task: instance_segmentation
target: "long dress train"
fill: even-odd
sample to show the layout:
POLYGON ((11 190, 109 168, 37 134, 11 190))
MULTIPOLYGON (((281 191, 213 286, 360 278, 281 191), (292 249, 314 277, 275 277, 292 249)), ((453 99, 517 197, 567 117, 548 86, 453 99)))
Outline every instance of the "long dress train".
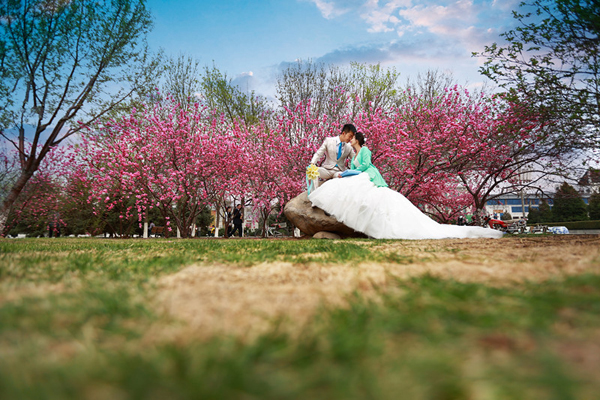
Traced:
POLYGON ((308 196, 313 205, 320 208, 344 224, 373 238, 382 239, 432 239, 455 238, 499 238, 503 236, 502 232, 490 228, 439 224, 423 213, 406 198, 401 194, 386 187, 379 187, 373 184, 366 173, 361 173, 355 176, 344 178, 334 178, 324 183, 308 196))

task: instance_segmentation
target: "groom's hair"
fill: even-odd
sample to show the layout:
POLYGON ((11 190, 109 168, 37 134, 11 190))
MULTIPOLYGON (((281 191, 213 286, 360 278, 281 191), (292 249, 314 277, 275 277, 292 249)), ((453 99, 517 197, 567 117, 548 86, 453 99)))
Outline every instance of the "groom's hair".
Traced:
POLYGON ((341 132, 343 133, 348 132, 352 132, 350 133, 356 134, 357 131, 354 125, 352 124, 345 124, 343 127, 341 132))

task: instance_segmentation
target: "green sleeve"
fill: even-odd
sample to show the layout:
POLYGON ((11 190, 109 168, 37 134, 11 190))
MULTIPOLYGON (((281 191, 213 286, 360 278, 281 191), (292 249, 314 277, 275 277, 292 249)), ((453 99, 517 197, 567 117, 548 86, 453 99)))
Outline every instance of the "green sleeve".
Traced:
POLYGON ((357 169, 361 171, 362 172, 366 171, 367 169, 371 164, 371 154, 370 149, 362 147, 357 156, 359 162, 359 166, 355 168, 353 163, 353 169, 357 169))

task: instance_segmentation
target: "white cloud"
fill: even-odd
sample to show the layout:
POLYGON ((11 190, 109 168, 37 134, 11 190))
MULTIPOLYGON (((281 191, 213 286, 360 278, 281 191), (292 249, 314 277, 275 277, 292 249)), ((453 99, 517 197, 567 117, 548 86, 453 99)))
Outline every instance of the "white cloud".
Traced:
POLYGON ((431 36, 417 40, 401 40, 384 43, 374 43, 337 49, 318 58, 316 61, 326 64, 348 64, 351 62, 357 62, 375 64, 379 63, 386 64, 393 64, 399 62, 407 63, 408 62, 433 62, 442 64, 447 63, 461 55, 461 50, 440 42, 438 38, 431 36))
MULTIPOLYGON (((493 14, 499 12, 506 13, 506 3, 496 6, 497 1, 480 2, 476 4, 471 0, 444 1, 422 0, 416 0, 412 3, 408 0, 396 0, 383 3, 373 0, 364 5, 370 10, 360 15, 369 25, 369 32, 386 32, 395 31, 398 37, 422 38, 432 35, 438 38, 437 42, 445 46, 462 47, 465 53, 482 50, 485 45, 497 40, 500 32, 499 27, 493 25, 497 22, 493 14)), ((508 0, 507 2, 514 5, 516 0, 508 0)))
POLYGON ((253 71, 243 72, 239 74, 232 80, 232 84, 236 86, 241 90, 245 92, 248 92, 252 90, 256 89, 257 83, 253 71))
MULTIPOLYGON (((331 19, 344 14, 349 18, 363 23, 363 29, 373 34, 371 41, 366 37, 363 43, 336 49, 325 54, 314 61, 341 65, 353 62, 379 63, 383 65, 398 66, 406 73, 412 73, 428 69, 453 70, 461 76, 474 75, 483 60, 471 57, 471 53, 482 51, 485 46, 498 41, 501 33, 511 27, 510 10, 518 8, 518 0, 350 0, 304 0, 313 2, 325 17, 331 19)), ((478 77, 476 84, 480 84, 478 77)))
POLYGON ((332 19, 336 17, 345 14, 350 9, 339 6, 335 1, 328 2, 323 0, 308 0, 313 3, 314 3, 324 18, 328 19, 332 19))
POLYGON ((332 19, 345 14, 352 14, 367 24, 367 31, 371 33, 380 33, 395 32, 400 37, 410 33, 416 34, 429 33, 443 36, 448 39, 472 42, 470 35, 484 35, 487 39, 493 35, 485 35, 486 30, 494 23, 494 13, 500 12, 504 14, 517 7, 519 0, 490 0, 478 1, 476 5, 473 0, 303 0, 314 3, 325 19, 332 19))
POLYGON ((478 45, 484 42, 488 43, 491 38, 497 36, 498 32, 494 31, 488 33, 490 25, 493 21, 493 12, 505 12, 516 7, 518 0, 488 0, 474 4, 474 0, 340 0, 306 0, 315 4, 325 18, 330 19, 349 13, 353 13, 367 24, 367 31, 371 33, 378 33, 395 32, 400 37, 411 33, 415 35, 426 33, 443 36, 446 40, 453 40, 467 44, 478 45))
POLYGON ((360 17, 371 27, 367 30, 373 33, 394 31, 394 27, 402 22, 398 17, 397 9, 410 7, 412 3, 411 0, 393 0, 385 2, 381 6, 379 0, 370 0, 365 3, 361 9, 360 17))
POLYGON ((492 4, 492 8, 494 8, 505 12, 513 10, 515 10, 522 1, 523 0, 493 0, 492 4))

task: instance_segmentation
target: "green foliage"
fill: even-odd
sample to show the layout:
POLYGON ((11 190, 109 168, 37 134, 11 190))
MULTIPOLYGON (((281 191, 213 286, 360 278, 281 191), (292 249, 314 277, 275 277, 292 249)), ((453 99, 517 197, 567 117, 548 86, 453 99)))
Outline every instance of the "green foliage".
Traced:
POLYGON ((258 95, 253 91, 245 91, 232 83, 232 79, 227 77, 227 74, 220 71, 214 64, 210 69, 207 65, 204 69, 204 74, 200 81, 200 85, 205 102, 210 110, 216 110, 224 115, 232 121, 241 120, 247 125, 255 124, 262 118, 267 118, 270 110, 266 99, 258 95))
POLYGON ((521 4, 521 12, 515 11, 514 16, 519 22, 518 27, 501 35, 507 44, 503 46, 496 44, 486 46, 483 53, 474 55, 488 57, 480 72, 507 88, 514 95, 532 105, 547 118, 560 126, 556 139, 557 145, 568 146, 589 145, 589 140, 595 145, 598 139, 590 126, 598 127, 598 108, 600 72, 599 64, 600 48, 600 10, 597 0, 528 0, 521 4), (580 137, 569 134, 574 131, 581 133, 580 137))
POLYGON ((80 130, 117 108, 137 90, 147 85, 154 66, 145 46, 145 37, 152 26, 151 16, 144 1, 134 0, 74 1, 59 1, 34 0, 30 1, 4 1, 0 3, 0 94, 7 94, 0 97, 0 129, 4 135, 19 151, 20 173, 0 207, 0 231, 4 231, 7 216, 28 180, 32 178, 49 151, 80 130), (30 130, 34 133, 26 137, 26 130, 30 130), (36 143, 29 149, 27 143, 36 143))
MULTIPOLYGON (((58 128, 62 128, 65 121, 72 120, 85 102, 100 104, 107 100, 102 98, 103 90, 113 90, 111 82, 118 80, 123 88, 137 78, 127 69, 140 67, 145 61, 145 49, 136 42, 144 38, 152 25, 150 14, 143 1, 114 1, 86 2, 82 1, 58 2, 52 5, 53 11, 48 13, 46 1, 36 0, 25 3, 19 2, 3 2, 0 10, 3 20, 0 26, 0 35, 3 39, 3 68, 12 73, 3 77, 3 83, 13 87, 9 97, 1 100, 16 100, 22 110, 12 110, 2 107, 3 111, 23 114, 21 122, 47 127, 42 121, 49 117, 51 122, 55 113, 67 113, 66 118, 58 128)), ((108 107, 123 99, 123 93, 113 94, 108 107)), ((50 139, 54 141, 64 135, 50 139)), ((90 118, 98 116, 95 112, 90 118)), ((17 119, 11 122, 17 124, 17 119)))
POLYGON ((504 212, 501 217, 503 221, 512 221, 512 215, 508 212, 504 212))
POLYGON ((528 223, 532 224, 541 223, 547 223, 552 221, 553 217, 551 208, 546 200, 542 199, 537 209, 532 207, 531 206, 530 211, 527 217, 528 219, 528 223))
POLYGON ((196 225, 200 232, 200 235, 205 236, 208 234, 209 227, 214 221, 210 208, 205 206, 202 209, 196 219, 196 225))
POLYGON ((590 219, 595 220, 599 220, 600 218, 600 193, 595 193, 590 197, 588 207, 589 215, 590 219))
POLYGON ((164 65, 165 82, 162 88, 162 94, 172 96, 180 105, 192 104, 200 99, 196 97, 201 91, 201 69, 198 61, 189 56, 180 55, 180 57, 168 59, 164 65))
POLYGON ((577 191, 571 186, 565 182, 557 190, 554 199, 554 205, 552 209, 553 221, 582 221, 588 219, 587 208, 583 200, 577 191))
POLYGON ((571 230, 600 230, 600 220, 588 220, 586 221, 562 222, 550 222, 546 224, 549 226, 564 226, 571 230))
POLYGON ((539 210, 530 206, 529 211, 527 215, 527 220, 528 224, 536 224, 540 223, 539 210))
POLYGON ((548 222, 552 221, 553 216, 552 215, 552 211, 550 206, 546 200, 542 199, 539 206, 539 211, 540 221, 538 222, 548 222))
POLYGON ((385 68, 378 64, 369 64, 352 62, 348 68, 340 68, 336 66, 317 63, 310 60, 300 60, 290 65, 277 77, 276 96, 280 107, 294 108, 300 103, 311 102, 311 113, 315 116, 327 115, 330 119, 337 120, 344 118, 352 119, 361 111, 369 113, 373 108, 389 109, 398 103, 401 97, 398 82, 400 74, 393 68, 385 68))
POLYGON ((345 104, 337 104, 331 101, 339 96, 339 89, 347 87, 347 82, 340 69, 331 65, 328 69, 324 64, 316 63, 309 59, 308 61, 299 60, 295 63, 291 64, 278 75, 276 86, 276 97, 280 107, 285 107, 293 110, 299 103, 306 103, 309 99, 311 102, 311 112, 315 115, 325 114, 331 117, 341 117, 345 110, 345 104))
MULTIPOLYGON (((407 90, 421 95, 423 100, 427 102, 434 102, 441 96, 444 94, 446 89, 454 86, 456 83, 452 74, 445 72, 441 72, 437 70, 429 70, 423 74, 419 73, 414 81, 409 78, 407 85, 407 90)), ((402 102, 402 98, 398 98, 398 102, 402 102)))
POLYGON ((351 97, 360 100, 353 103, 351 115, 354 117, 360 111, 370 112, 371 108, 374 110, 380 108, 386 110, 397 104, 401 98, 398 83, 400 75, 394 68, 384 68, 379 64, 371 64, 351 63, 350 68, 347 73, 349 81, 349 86, 351 97))

